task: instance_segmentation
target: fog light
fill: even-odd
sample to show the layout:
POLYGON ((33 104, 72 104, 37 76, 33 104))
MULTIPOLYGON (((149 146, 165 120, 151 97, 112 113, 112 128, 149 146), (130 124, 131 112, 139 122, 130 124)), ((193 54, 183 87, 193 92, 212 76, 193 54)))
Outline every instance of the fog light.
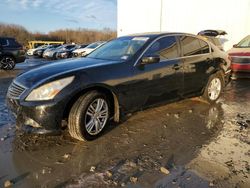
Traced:
POLYGON ((25 120, 25 125, 31 126, 35 128, 40 128, 41 127, 37 122, 32 119, 29 118, 25 120))

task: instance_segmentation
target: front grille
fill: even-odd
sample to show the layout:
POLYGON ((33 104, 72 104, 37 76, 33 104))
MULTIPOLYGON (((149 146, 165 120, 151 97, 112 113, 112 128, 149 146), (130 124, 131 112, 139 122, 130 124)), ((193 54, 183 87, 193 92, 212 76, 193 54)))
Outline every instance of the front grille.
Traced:
POLYGON ((23 92, 24 92, 26 88, 15 82, 11 82, 13 83, 9 86, 7 95, 8 97, 16 99, 20 97, 23 92))

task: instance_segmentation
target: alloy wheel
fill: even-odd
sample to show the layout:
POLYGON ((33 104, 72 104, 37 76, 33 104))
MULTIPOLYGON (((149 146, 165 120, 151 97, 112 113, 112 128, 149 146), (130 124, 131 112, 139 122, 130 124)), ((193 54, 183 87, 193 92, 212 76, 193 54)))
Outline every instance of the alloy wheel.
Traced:
POLYGON ((212 101, 216 100, 219 96, 221 92, 222 84, 220 79, 218 78, 213 78, 209 85, 208 90, 208 96, 212 101))
POLYGON ((11 57, 3 57, 0 62, 0 68, 7 70, 10 70, 14 68, 15 66, 15 60, 11 57))
POLYGON ((108 119, 109 111, 108 105, 104 98, 96 98, 88 107, 85 116, 85 127, 87 132, 91 135, 96 135, 100 133, 104 127, 108 119))

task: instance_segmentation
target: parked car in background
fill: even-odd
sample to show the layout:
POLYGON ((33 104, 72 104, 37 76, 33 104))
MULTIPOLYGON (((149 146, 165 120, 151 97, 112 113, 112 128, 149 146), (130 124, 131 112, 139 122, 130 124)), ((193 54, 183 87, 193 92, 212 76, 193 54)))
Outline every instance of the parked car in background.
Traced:
POLYGON ((62 48, 63 45, 61 45, 57 47, 54 46, 50 48, 45 49, 44 53, 43 51, 43 56, 41 57, 45 58, 49 58, 50 54, 51 56, 52 51, 56 51, 56 49, 58 49, 62 48))
POLYGON ((70 135, 76 139, 81 140, 90 140, 98 138, 111 119, 118 123, 121 115, 143 109, 163 102, 176 101, 186 98, 197 96, 201 96, 209 102, 212 103, 216 102, 227 82, 230 75, 230 63, 227 54, 211 43, 198 36, 184 33, 152 33, 150 34, 140 34, 121 37, 108 42, 100 47, 84 58, 66 60, 59 63, 45 65, 28 71, 16 77, 8 89, 7 98, 8 105, 17 116, 17 122, 23 122, 22 130, 29 125, 29 131, 39 133, 45 133, 60 132, 61 128, 61 123, 63 119, 67 121, 70 135))
POLYGON ((77 45, 71 45, 66 48, 64 48, 60 50, 56 53, 56 59, 62 59, 71 58, 72 56, 72 52, 76 49, 80 47, 77 45))
POLYGON ((40 48, 36 49, 33 53, 33 55, 39 57, 43 57, 43 54, 45 50, 50 49, 56 48, 62 45, 60 44, 56 44, 54 45, 48 45, 48 46, 44 48, 40 48))
POLYGON ((203 30, 198 33, 198 35, 200 35, 207 39, 207 40, 211 42, 215 45, 220 49, 223 51, 224 51, 223 44, 225 41, 222 40, 226 40, 221 38, 221 36, 227 35, 227 34, 225 31, 221 30, 203 30))
POLYGON ((75 57, 79 57, 79 56, 83 57, 87 55, 99 47, 105 43, 105 41, 97 41, 99 42, 95 42, 90 44, 84 48, 77 49, 73 51, 73 56, 75 57))
POLYGON ((72 52, 72 57, 79 57, 84 50, 88 45, 91 45, 89 44, 82 44, 84 45, 80 45, 82 46, 76 49, 72 52))
POLYGON ((52 59, 56 59, 57 53, 63 51, 67 49, 71 49, 71 48, 75 47, 75 44, 65 44, 56 48, 50 49, 45 51, 43 55, 44 58, 52 59))
POLYGON ((14 69, 16 63, 24 62, 25 60, 25 51, 22 45, 17 42, 14 38, 6 37, 0 37, 0 69, 9 70, 14 69))
POLYGON ((232 62, 231 69, 232 67, 232 79, 243 78, 250 78, 250 35, 248 35, 237 44, 234 45, 233 48, 228 51, 229 56, 232 62))
POLYGON ((45 49, 49 46, 46 44, 44 45, 42 45, 36 48, 30 49, 27 51, 27 55, 29 56, 33 56, 35 51, 39 50, 40 49, 45 49))

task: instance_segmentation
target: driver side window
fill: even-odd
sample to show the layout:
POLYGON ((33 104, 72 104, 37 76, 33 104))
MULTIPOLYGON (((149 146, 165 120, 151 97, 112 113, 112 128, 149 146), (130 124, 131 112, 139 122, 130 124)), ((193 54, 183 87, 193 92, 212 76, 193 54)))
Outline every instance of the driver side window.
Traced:
POLYGON ((144 56, 160 55, 160 60, 162 61, 172 59, 180 57, 179 56, 178 48, 176 38, 175 36, 168 36, 159 39, 153 43, 145 53, 144 56))

